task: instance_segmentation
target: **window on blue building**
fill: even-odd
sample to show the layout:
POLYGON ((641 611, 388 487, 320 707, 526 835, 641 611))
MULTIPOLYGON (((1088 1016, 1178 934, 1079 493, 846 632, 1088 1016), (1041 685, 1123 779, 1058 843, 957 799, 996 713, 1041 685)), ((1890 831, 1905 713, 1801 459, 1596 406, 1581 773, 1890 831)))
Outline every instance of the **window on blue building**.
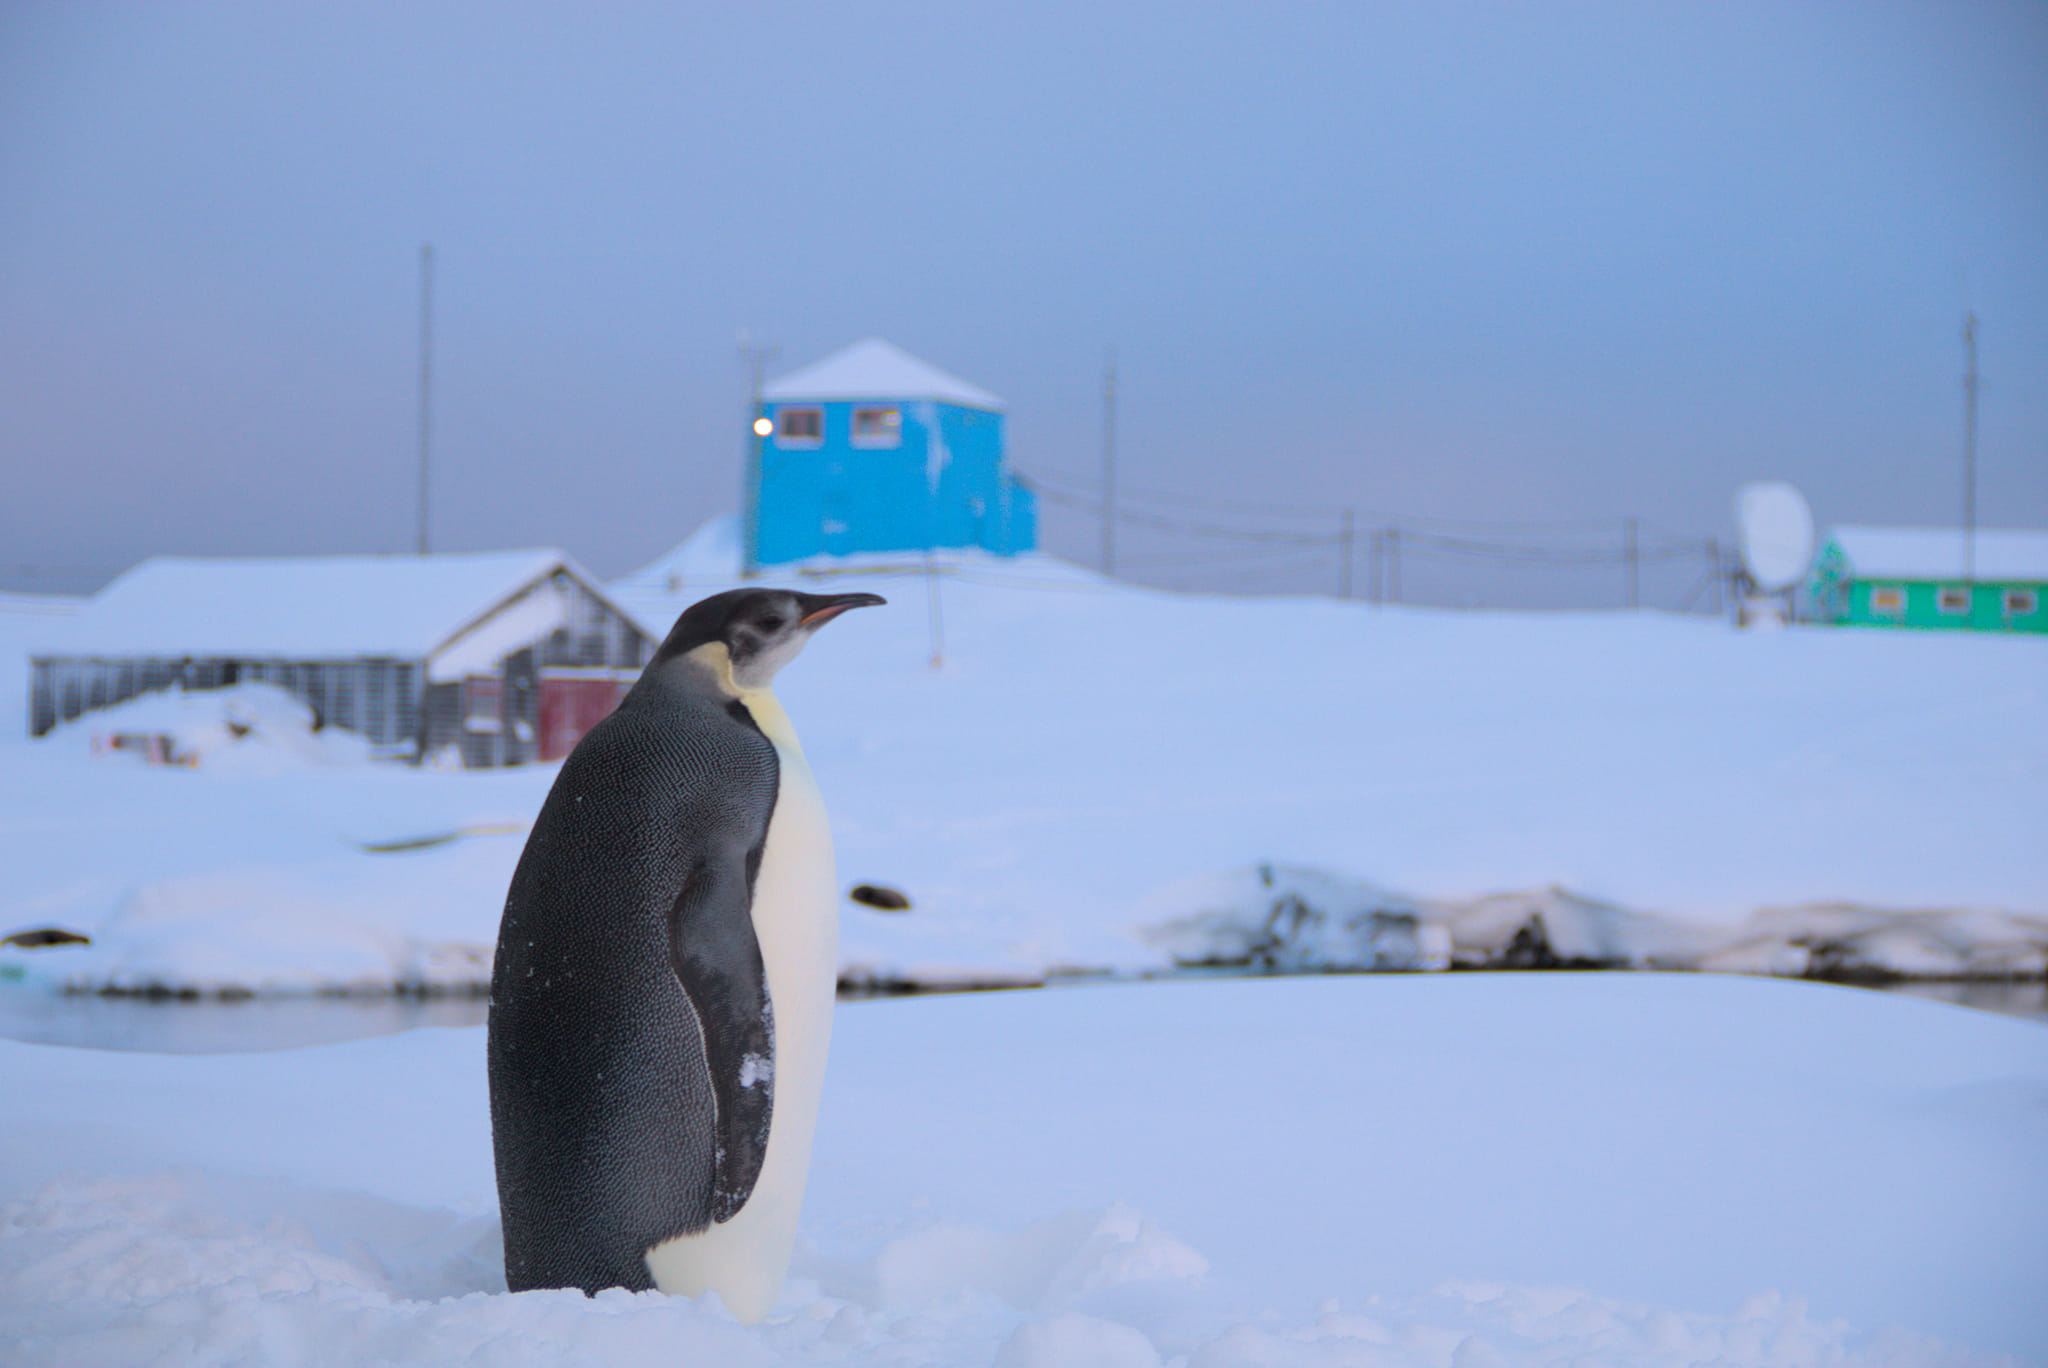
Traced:
POLYGON ((901 414, 899 409, 893 406, 856 407, 853 412, 852 440, 855 445, 875 447, 893 447, 901 444, 901 414))
POLYGON ((816 444, 822 440, 822 410, 814 407, 794 407, 780 409, 777 415, 777 435, 780 442, 787 444, 816 444))

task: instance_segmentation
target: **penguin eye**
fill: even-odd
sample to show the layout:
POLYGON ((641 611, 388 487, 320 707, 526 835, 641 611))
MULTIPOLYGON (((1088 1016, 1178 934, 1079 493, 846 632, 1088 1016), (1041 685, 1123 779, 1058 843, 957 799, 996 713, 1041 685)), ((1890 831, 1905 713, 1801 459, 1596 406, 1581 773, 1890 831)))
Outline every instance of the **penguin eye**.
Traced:
POLYGON ((758 625, 762 631, 772 635, 780 632, 785 624, 785 620, 780 614, 770 613, 759 620, 758 625))

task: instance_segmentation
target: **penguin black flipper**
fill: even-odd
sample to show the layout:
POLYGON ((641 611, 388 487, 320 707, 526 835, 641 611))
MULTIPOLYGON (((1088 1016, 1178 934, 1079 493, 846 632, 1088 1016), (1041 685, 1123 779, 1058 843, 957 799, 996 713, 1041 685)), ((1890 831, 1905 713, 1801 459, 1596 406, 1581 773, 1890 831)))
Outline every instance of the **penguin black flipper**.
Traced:
MULTIPOLYGON (((509 1289, 576 1287, 589 1294, 614 1285, 638 1292, 653 1286, 644 1253, 662 1241, 708 1229, 738 1203, 726 1200, 724 1127, 743 1107, 744 1049, 728 1064, 718 1039, 734 1020, 769 1033, 762 955, 751 926, 751 889, 776 799, 778 763, 768 738, 715 700, 651 690, 629 699, 585 736, 563 766, 534 826, 510 886, 495 959, 488 1047, 494 1140, 509 1289), (737 968, 711 963, 724 946, 737 968)), ((749 1193, 760 1168, 757 1156, 744 1178, 749 1193)), ((765 1090, 757 1125, 767 1125, 765 1090)))
POLYGON ((759 863, 760 851, 723 850, 691 871, 675 900, 669 923, 670 963, 697 1019, 717 1115, 711 1220, 722 1223, 738 1212, 752 1192, 765 1156, 772 1118, 774 1041, 772 1010, 761 951, 752 922, 751 868, 759 863))

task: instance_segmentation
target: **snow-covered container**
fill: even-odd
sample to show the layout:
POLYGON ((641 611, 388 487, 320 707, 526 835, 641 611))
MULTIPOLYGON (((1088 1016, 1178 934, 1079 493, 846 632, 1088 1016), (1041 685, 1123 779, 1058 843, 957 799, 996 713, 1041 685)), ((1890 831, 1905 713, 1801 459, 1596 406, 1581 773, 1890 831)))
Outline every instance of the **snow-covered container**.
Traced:
POLYGON ((486 767, 559 758, 610 709, 648 657, 660 634, 617 605, 592 578, 558 550, 490 553, 270 558, 153 558, 120 577, 68 619, 56 619, 30 650, 29 734, 41 736, 59 724, 141 695, 170 689, 207 690, 252 681, 274 683, 312 708, 316 723, 360 734, 382 755, 486 767))
POLYGON ((1821 621, 1839 625, 2048 633, 2048 531, 1989 529, 1866 527, 1835 527, 1815 561, 1809 592, 1813 615, 1821 621))

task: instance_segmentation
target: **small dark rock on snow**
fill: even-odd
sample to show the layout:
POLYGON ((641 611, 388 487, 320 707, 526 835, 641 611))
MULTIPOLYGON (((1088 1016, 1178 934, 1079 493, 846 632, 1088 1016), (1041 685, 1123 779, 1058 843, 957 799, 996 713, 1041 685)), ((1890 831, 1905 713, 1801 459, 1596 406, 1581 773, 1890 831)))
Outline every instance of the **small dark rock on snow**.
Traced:
POLYGON ((55 927, 45 927, 20 931, 0 939, 0 944, 11 945, 25 949, 43 948, 56 945, 90 944, 90 938, 86 935, 55 927))
POLYGON ((906 912, 910 910, 911 904, 908 896, 896 889, 887 886, 863 883, 853 887, 847 895, 852 902, 883 912, 906 912))

